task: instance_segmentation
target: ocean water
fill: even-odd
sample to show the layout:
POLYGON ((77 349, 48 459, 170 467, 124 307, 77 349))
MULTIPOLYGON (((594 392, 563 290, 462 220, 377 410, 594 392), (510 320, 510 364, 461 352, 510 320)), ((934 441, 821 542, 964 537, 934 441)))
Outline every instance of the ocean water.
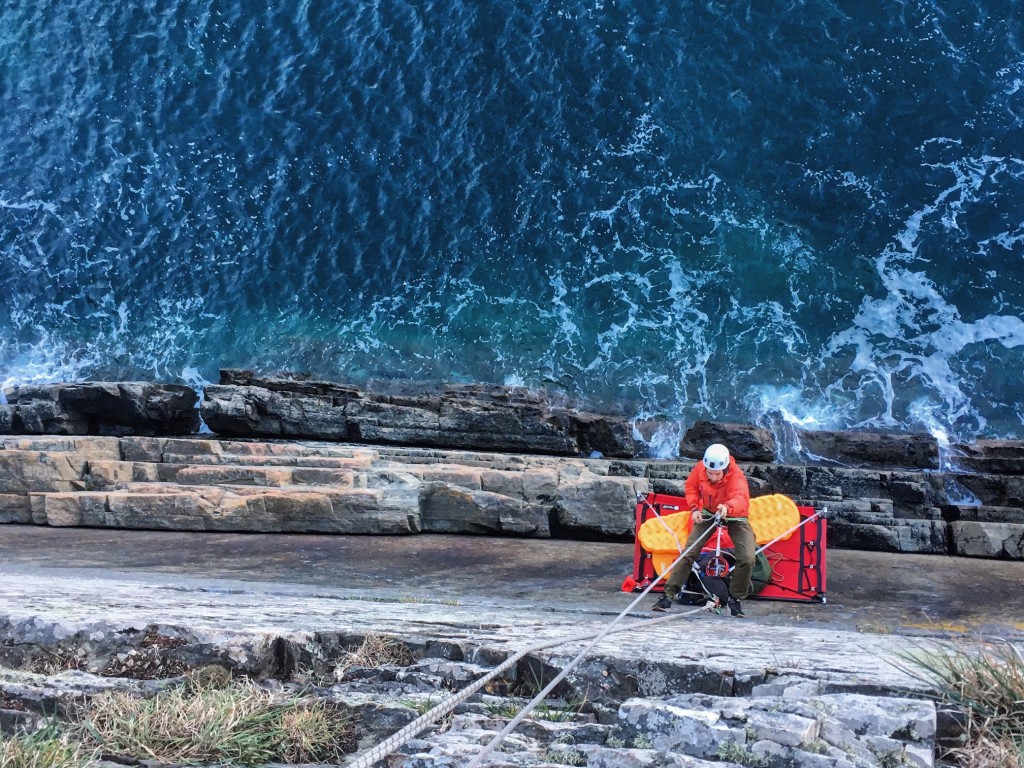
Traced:
POLYGON ((0 0, 0 384, 117 379, 211 383, 221 367, 300 371, 347 382, 488 382, 552 389, 628 416, 687 424, 701 418, 820 428, 871 427, 925 430, 951 441, 1024 434, 1024 3, 955 0, 825 2, 485 0, 252 3, 239 0, 0 0))

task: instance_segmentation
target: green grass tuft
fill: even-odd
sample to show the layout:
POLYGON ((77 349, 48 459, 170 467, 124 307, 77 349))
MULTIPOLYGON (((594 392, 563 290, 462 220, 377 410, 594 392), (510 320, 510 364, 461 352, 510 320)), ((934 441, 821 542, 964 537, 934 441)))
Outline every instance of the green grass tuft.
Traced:
POLYGON ((0 768, 84 768, 95 761, 94 754, 86 750, 69 735, 59 732, 55 727, 48 727, 30 734, 21 735, 7 738, 0 737, 0 768))
POLYGON ((319 701, 308 701, 292 696, 276 696, 249 683, 197 687, 195 681, 185 685, 165 690, 147 699, 123 692, 104 693, 94 698, 82 718, 80 733, 86 745, 107 754, 168 762, 218 762, 241 765, 256 765, 272 762, 295 763, 336 763, 355 748, 354 728, 349 717, 319 701))
POLYGON ((904 670, 924 681, 936 686, 939 698, 959 707, 965 714, 967 730, 967 744, 956 751, 955 757, 963 768, 1024 768, 1024 656, 1019 648, 1010 643, 988 645, 978 650, 967 651, 959 648, 948 654, 920 653, 903 656, 908 665, 904 670))

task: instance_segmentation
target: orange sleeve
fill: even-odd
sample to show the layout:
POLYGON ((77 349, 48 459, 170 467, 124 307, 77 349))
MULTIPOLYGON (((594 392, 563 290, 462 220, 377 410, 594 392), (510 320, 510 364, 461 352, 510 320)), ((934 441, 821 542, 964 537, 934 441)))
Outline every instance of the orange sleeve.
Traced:
POLYGON ((701 509, 700 488, 701 482, 706 479, 706 475, 702 476, 703 465, 699 463, 690 472, 685 482, 685 494, 687 502, 691 511, 697 510, 701 509))
POLYGON ((729 508, 729 515, 733 517, 740 517, 747 516, 749 509, 749 486, 746 476, 733 461, 729 474, 726 503, 729 508))

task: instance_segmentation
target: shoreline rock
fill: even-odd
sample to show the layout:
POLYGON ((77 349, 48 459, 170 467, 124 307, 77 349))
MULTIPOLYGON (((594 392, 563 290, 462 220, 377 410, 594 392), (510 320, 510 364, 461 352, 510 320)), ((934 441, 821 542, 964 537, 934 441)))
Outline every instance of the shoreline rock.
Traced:
MULTIPOLYGON (((182 530, 388 534, 451 533, 617 541, 632 541, 637 495, 652 492, 680 495, 694 461, 610 460, 315 442, 136 437, 0 437, 0 523, 182 530)), ((801 504, 828 510, 830 546, 881 551, 1024 559, 1024 511, 1018 507, 1019 477, 744 463, 754 496, 781 492, 801 504), (950 503, 948 485, 956 479, 972 482, 988 503, 981 505, 950 503)))
POLYGON ((199 397, 193 388, 184 385, 141 382, 94 382, 90 383, 17 386, 5 391, 7 405, 0 405, 0 434, 59 435, 176 435, 197 433, 200 426, 199 417, 195 407, 199 397))
POLYGON ((829 509, 832 546, 1024 560, 1024 441, 991 440, 941 451, 932 436, 857 432, 797 432, 806 460, 780 462, 772 433, 749 425, 697 422, 680 439, 681 460, 639 459, 631 425, 621 417, 588 413, 543 393, 500 387, 453 387, 436 394, 370 393, 331 382, 259 377, 243 371, 223 371, 221 385, 208 388, 200 410, 220 435, 197 435, 196 393, 184 386, 129 383, 102 383, 15 388, 0 410, 0 433, 31 430, 31 437, 0 437, 0 522, 192 530, 248 530, 394 534, 426 531, 620 540, 633 536, 633 508, 637 494, 653 492, 681 495, 685 477, 710 440, 727 443, 750 476, 752 494, 782 493, 802 504, 829 509), (306 433, 331 442, 297 439, 306 433))
MULTIPOLYGON (((525 655, 481 694, 459 706, 447 727, 433 728, 403 744, 391 764, 437 768, 472 758, 536 690, 568 665, 585 638, 604 629, 604 619, 505 606, 384 603, 298 592, 279 595, 253 590, 174 592, 157 605, 145 600, 153 586, 113 581, 62 584, 55 578, 51 587, 59 594, 75 595, 75 608, 47 603, 32 615, 0 615, 0 666, 0 698, 20 714, 21 726, 43 712, 52 714, 103 690, 131 690, 150 695, 188 671, 212 664, 280 691, 306 690, 346 708, 360 719, 360 749, 371 747, 449 695, 483 676, 515 652, 525 655), (402 659, 379 664, 342 663, 370 636, 387 637, 405 647, 402 659), (101 593, 105 619, 81 621, 101 593)), ((780 627, 676 616, 686 624, 689 643, 681 644, 676 624, 631 619, 619 633, 600 642, 549 696, 547 711, 527 720, 507 739, 509 754, 498 753, 499 765, 576 765, 576 752, 607 768, 660 764, 728 768, 745 756, 763 756, 765 765, 793 768, 854 765, 883 766, 900 757, 908 764, 931 767, 956 719, 930 701, 931 686, 889 662, 923 646, 921 639, 780 627)), ((935 639, 927 647, 942 650, 945 644, 935 639)))

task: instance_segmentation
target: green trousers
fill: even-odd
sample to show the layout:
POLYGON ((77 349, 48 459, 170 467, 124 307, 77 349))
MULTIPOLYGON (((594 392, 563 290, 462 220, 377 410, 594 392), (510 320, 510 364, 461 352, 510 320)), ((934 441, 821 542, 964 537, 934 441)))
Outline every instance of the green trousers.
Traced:
MULTIPOLYGON (((756 544, 755 537, 746 517, 727 520, 726 524, 734 545, 736 565, 731 577, 730 592, 738 599, 745 598, 750 590, 752 568, 755 560, 756 544)), ((716 524, 714 519, 694 524, 684 549, 692 548, 688 555, 674 567, 665 581, 664 592, 668 597, 675 597, 686 582, 694 562, 699 555, 702 547, 714 539, 715 535, 713 531, 704 537, 705 533, 716 524), (692 546, 699 539, 701 544, 692 546)))

